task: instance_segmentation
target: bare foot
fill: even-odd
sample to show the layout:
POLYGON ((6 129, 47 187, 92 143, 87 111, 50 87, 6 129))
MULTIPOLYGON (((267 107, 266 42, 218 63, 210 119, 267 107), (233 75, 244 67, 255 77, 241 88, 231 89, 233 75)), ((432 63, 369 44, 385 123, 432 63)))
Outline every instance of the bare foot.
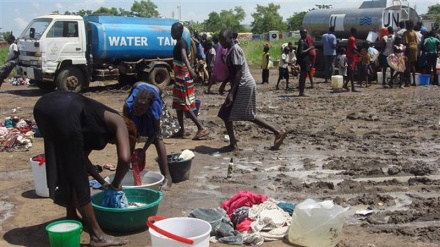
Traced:
POLYGON ((231 144, 230 145, 222 147, 223 148, 220 148, 219 152, 222 153, 231 152, 239 150, 238 146, 236 143, 235 145, 231 144))
POLYGON ((126 245, 128 242, 128 240, 124 238, 118 238, 108 235, 104 235, 103 234, 99 240, 97 237, 91 237, 90 243, 90 247, 100 247, 119 246, 126 245))
POLYGON ((172 185, 172 178, 170 177, 165 177, 164 182, 163 180, 163 184, 161 188, 161 189, 165 191, 169 191, 171 189, 172 185))

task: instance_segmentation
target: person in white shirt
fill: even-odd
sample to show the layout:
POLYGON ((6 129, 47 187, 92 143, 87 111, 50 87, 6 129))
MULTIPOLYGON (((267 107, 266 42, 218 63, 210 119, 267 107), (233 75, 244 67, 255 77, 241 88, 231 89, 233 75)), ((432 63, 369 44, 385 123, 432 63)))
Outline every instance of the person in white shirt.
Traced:
POLYGON ((19 55, 17 43, 16 45, 15 41, 15 37, 11 34, 8 39, 9 49, 6 61, 5 62, 1 67, 0 65, 0 88, 4 81, 9 75, 15 66, 19 55))
POLYGON ((286 81, 286 86, 285 90, 287 91, 288 90, 289 78, 288 70, 289 60, 289 56, 290 50, 288 46, 284 47, 281 57, 279 65, 279 75, 276 87, 277 91, 279 89, 279 85, 280 81, 284 78, 286 81))

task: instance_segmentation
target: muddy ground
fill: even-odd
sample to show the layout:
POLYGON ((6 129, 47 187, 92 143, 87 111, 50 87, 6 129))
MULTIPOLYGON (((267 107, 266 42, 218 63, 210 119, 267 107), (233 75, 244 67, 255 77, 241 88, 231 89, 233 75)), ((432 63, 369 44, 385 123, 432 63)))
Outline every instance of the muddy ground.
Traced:
MULTIPOLYGON (((189 149, 195 152, 190 180, 173 185, 171 191, 164 191, 158 214, 167 217, 185 216, 192 210, 199 207, 214 208, 240 190, 246 190, 296 204, 307 198, 330 199, 343 206, 349 206, 340 246, 440 246, 440 209, 438 161, 440 157, 440 116, 439 111, 440 87, 434 86, 411 87, 403 89, 384 89, 375 84, 359 93, 331 91, 329 84, 320 83, 322 79, 317 78, 315 88, 305 90, 308 97, 298 98, 297 78, 291 83, 292 91, 276 90, 277 69, 272 69, 269 84, 261 85, 261 70, 252 70, 258 83, 258 113, 262 118, 286 129, 289 134, 280 150, 274 151, 268 150, 275 139, 271 133, 247 122, 236 122, 235 129, 241 150, 237 152, 219 153, 221 147, 227 144, 224 140, 225 129, 220 119, 216 116, 225 96, 203 94, 207 86, 196 85, 196 95, 202 102, 199 118, 212 132, 206 141, 192 141, 191 136, 185 139, 164 139, 168 153, 189 149), (231 179, 226 179, 228 160, 234 158, 236 168, 231 179), (363 209, 373 210, 372 215, 362 216, 354 213, 363 209)), ((48 237, 44 227, 49 223, 64 218, 64 209, 54 205, 50 199, 36 197, 29 158, 44 151, 42 138, 35 138, 31 150, 23 152, 0 152, 0 230, 2 234, 0 246, 48 246, 48 237)), ((31 119, 33 106, 44 92, 32 86, 14 86, 4 83, 0 92, 0 118, 16 115, 22 118, 31 119), (13 114, 12 110, 18 106, 20 110, 13 114)), ((93 87, 84 94, 120 111, 128 91, 117 85, 105 85, 101 83, 93 83, 93 87)), ((102 151, 91 153, 91 159, 95 164, 116 163, 115 146, 109 145, 102 151)), ((129 246, 151 246, 148 229, 136 233, 124 234, 130 241, 129 246)), ((147 158, 147 169, 158 171, 155 148, 150 148, 147 158)), ((286 239, 267 243, 262 246, 291 246, 286 239)), ((194 124, 186 119, 187 128, 193 136, 196 131, 194 124)), ((82 244, 88 244, 88 234, 83 232, 81 236, 82 244)), ((171 103, 171 96, 166 96, 165 101, 171 103)), ((108 175, 112 173, 106 170, 101 174, 108 175)), ((226 246, 218 243, 210 246, 226 246)))

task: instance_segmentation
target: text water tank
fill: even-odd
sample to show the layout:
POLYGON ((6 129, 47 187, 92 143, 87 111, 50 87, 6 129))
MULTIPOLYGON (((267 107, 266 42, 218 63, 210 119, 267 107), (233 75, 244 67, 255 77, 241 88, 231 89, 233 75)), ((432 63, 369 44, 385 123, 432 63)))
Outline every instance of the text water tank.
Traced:
MULTIPOLYGON (((88 44, 92 46, 90 50, 95 60, 117 61, 118 60, 135 61, 144 58, 149 58, 153 59, 160 58, 169 58, 173 57, 173 51, 176 41, 171 38, 171 25, 179 20, 173 19, 145 18, 110 16, 87 16, 83 18, 88 22, 87 30, 89 39, 88 44)), ((190 32, 185 27, 183 37, 190 45, 190 32)))

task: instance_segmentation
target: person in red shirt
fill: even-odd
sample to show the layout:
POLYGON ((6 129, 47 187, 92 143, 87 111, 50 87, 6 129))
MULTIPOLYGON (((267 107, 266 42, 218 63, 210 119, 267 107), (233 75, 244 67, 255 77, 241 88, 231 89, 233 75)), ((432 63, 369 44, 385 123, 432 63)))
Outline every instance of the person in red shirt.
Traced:
MULTIPOLYGON (((357 50, 356 40, 355 36, 357 32, 356 28, 352 27, 350 31, 350 35, 347 46, 347 50, 346 55, 348 63, 348 75, 349 79, 351 82, 352 92, 360 92, 354 88, 354 73, 355 73, 357 57, 361 55, 360 54, 357 50)), ((346 81, 343 87, 348 91, 349 91, 348 86, 348 81, 346 81)))
MULTIPOLYGON (((313 87, 313 82, 312 71, 314 67, 316 61, 317 55, 316 51, 314 48, 309 50, 309 55, 311 66, 310 64, 310 69, 308 72, 308 76, 310 80, 311 86, 312 89, 313 87)), ((307 43, 309 47, 312 47, 313 45, 313 38, 308 34, 306 38, 307 43)))

